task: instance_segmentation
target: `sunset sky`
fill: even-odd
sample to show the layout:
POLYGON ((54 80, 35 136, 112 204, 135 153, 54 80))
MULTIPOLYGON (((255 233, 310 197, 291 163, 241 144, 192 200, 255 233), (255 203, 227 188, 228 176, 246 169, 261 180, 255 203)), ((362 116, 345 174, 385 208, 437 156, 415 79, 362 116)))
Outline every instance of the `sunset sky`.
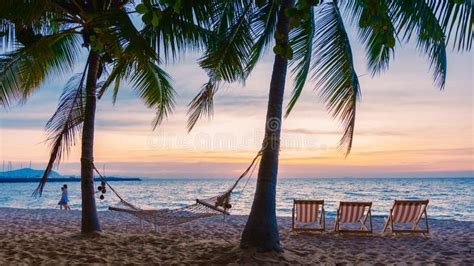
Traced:
MULTIPOLYGON (((366 68, 365 52, 356 38, 352 38, 354 55, 362 89, 362 96, 358 108, 354 145, 350 156, 344 159, 344 152, 337 149, 342 130, 341 124, 327 113, 311 83, 307 84, 305 91, 290 117, 284 120, 283 127, 280 174, 281 178, 304 177, 431 177, 474 176, 474 160, 473 53, 449 53, 447 83, 444 92, 435 88, 426 57, 420 56, 413 45, 405 45, 398 49, 388 72, 372 78, 366 68)), ((189 53, 178 62, 164 66, 173 78, 177 94, 175 111, 156 131, 152 131, 153 110, 147 109, 125 83, 114 107, 110 93, 98 102, 95 147, 95 160, 98 167, 106 164, 107 174, 150 177, 236 177, 243 171, 259 149, 263 136, 264 122, 273 55, 267 54, 245 84, 224 85, 215 98, 215 114, 212 120, 201 120, 191 134, 186 131, 186 106, 207 79, 205 73, 195 64, 199 55, 189 53)), ((51 77, 26 103, 0 113, 1 141, 0 158, 6 162, 11 161, 15 169, 27 165, 31 159, 34 168, 40 169, 45 166, 49 154, 44 125, 54 111, 67 78, 51 77)), ((63 174, 79 175, 79 142, 57 171, 63 174)), ((291 77, 287 84, 285 105, 289 99, 292 83, 291 77)))

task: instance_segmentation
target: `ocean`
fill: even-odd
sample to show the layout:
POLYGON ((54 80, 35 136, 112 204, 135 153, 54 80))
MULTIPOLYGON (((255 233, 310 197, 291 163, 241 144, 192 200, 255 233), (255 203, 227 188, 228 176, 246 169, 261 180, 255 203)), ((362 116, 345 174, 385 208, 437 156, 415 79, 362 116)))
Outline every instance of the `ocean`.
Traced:
MULTIPOLYGON (((334 217, 339 201, 373 201, 372 212, 374 216, 386 216, 392 205, 394 199, 429 199, 428 213, 429 217, 439 219, 452 219, 462 221, 474 221, 474 178, 309 178, 305 179, 279 179, 277 187, 277 216, 291 216, 292 199, 324 199, 327 217, 334 217)), ((143 181, 124 182, 120 181, 110 183, 120 194, 133 204, 154 208, 178 208, 194 203, 196 198, 203 199, 217 195, 232 185, 233 180, 229 179, 143 179, 143 181)), ((58 208, 57 204, 61 194, 61 183, 48 183, 42 197, 35 199, 31 195, 37 183, 0 183, 0 207, 29 208, 58 208)), ((247 180, 242 180, 234 191, 231 214, 247 215, 250 210, 256 183, 255 177, 245 185, 247 180)), ((80 182, 72 182, 68 184, 72 209, 80 209, 80 182)), ((105 210, 111 205, 116 205, 118 199, 108 190, 104 200, 100 200, 97 193, 97 206, 99 210, 105 210)))

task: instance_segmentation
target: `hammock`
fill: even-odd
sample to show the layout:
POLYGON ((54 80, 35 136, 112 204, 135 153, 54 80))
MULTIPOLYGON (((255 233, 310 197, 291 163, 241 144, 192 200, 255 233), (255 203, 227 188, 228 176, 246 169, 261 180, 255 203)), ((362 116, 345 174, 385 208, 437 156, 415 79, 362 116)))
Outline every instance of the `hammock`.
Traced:
POLYGON ((247 182, 244 186, 243 190, 247 184, 255 169, 257 159, 261 156, 262 152, 259 152, 249 166, 229 189, 219 195, 204 199, 196 199, 195 203, 187 206, 175 209, 143 209, 126 201, 107 181, 105 177, 94 167, 102 182, 106 184, 110 189, 120 200, 119 206, 110 206, 108 210, 127 213, 133 215, 139 219, 158 226, 178 225, 202 218, 218 215, 230 215, 229 210, 232 206, 230 203, 231 199, 231 194, 238 184, 244 177, 248 177, 247 182))

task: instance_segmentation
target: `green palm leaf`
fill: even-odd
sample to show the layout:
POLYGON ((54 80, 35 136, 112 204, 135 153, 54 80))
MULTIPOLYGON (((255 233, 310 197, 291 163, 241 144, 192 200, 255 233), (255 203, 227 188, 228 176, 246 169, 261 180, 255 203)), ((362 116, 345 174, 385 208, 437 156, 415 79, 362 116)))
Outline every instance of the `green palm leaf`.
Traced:
MULTIPOLYGON (((170 76, 162 69, 158 65, 159 61, 159 57, 152 45, 150 43, 149 34, 148 36, 137 30, 130 19, 127 15, 119 12, 110 22, 113 26, 114 31, 119 43, 123 46, 120 50, 115 50, 115 58, 112 63, 112 69, 110 73, 99 90, 99 99, 112 84, 114 84, 114 90, 113 97, 115 102, 120 86, 120 81, 128 81, 149 108, 156 109, 156 116, 153 122, 154 128, 159 125, 166 116, 173 110, 174 104, 174 90, 171 85, 170 80, 170 76)), ((107 16, 102 19, 108 19, 107 16)))
MULTIPOLYGON (((358 26, 358 35, 364 44, 366 51, 366 56, 369 69, 371 69, 372 75, 375 75, 388 69, 390 60, 394 55, 394 49, 397 37, 395 29, 390 16, 390 9, 386 2, 388 1, 369 0, 365 1, 351 0, 346 2, 346 12, 350 17, 351 22, 356 22, 358 26)), ((397 1, 400 2, 408 2, 406 1, 397 1)))
POLYGON ((187 127, 189 133, 193 129, 199 119, 203 116, 212 117, 213 113, 213 98, 218 89, 218 84, 210 79, 206 84, 204 84, 202 88, 198 94, 193 99, 188 105, 188 118, 187 127))
POLYGON ((236 5, 230 4, 226 5, 223 11, 222 18, 216 26, 215 36, 212 37, 216 39, 208 45, 206 53, 199 61, 200 66, 207 71, 210 78, 214 80, 221 80, 229 82, 245 80, 245 66, 249 57, 253 43, 250 20, 252 12, 252 1, 248 1, 241 9, 235 9, 236 5))
POLYGON ((285 117, 288 117, 300 96, 310 72, 315 29, 314 12, 313 8, 309 8, 310 15, 295 29, 290 34, 290 44, 293 50, 293 59, 289 62, 293 65, 292 72, 295 76, 295 80, 291 98, 287 106, 285 117))
POLYGON ((65 32, 55 35, 42 37, 28 46, 17 49, 0 57, 0 104, 6 107, 14 100, 21 98, 26 99, 48 76, 61 76, 71 71, 79 58, 81 44, 80 37, 70 32, 65 32))
POLYGON ((84 73, 73 76, 66 85, 60 98, 58 106, 55 112, 46 125, 46 129, 48 133, 48 137, 47 141, 51 143, 51 151, 49 160, 40 182, 33 194, 33 196, 41 196, 43 190, 49 175, 56 164, 57 166, 62 159, 68 154, 70 147, 74 145, 77 137, 81 130, 84 119, 84 108, 85 100, 84 79, 86 71, 84 69, 84 73))
POLYGON ((45 21, 46 16, 51 16, 53 11, 58 4, 54 2, 58 2, 60 1, 40 0, 2 0, 0 3, 0 18, 8 20, 17 22, 21 21, 22 24, 26 25, 33 24, 41 20, 45 21))
POLYGON ((312 72, 316 81, 316 87, 320 92, 321 97, 326 103, 328 109, 334 117, 339 117, 344 126, 344 133, 340 142, 340 146, 346 146, 346 157, 351 149, 355 126, 356 106, 357 101, 360 94, 360 88, 358 78, 354 66, 352 53, 350 43, 342 19, 338 6, 335 2, 321 4, 315 23, 315 40, 313 48, 313 56, 316 60, 312 66, 312 72))
POLYGON ((153 7, 154 12, 160 14, 159 25, 146 25, 141 32, 155 50, 161 54, 165 60, 176 59, 179 54, 184 53, 189 50, 195 50, 204 47, 205 43, 210 43, 211 33, 210 29, 213 18, 211 14, 215 14, 218 7, 214 1, 182 1, 180 11, 176 12, 173 5, 166 4, 162 4, 158 1, 153 7))
POLYGON ((217 9, 219 13, 218 18, 215 22, 214 29, 210 41, 206 43, 207 50, 205 54, 200 60, 200 66, 207 71, 209 78, 209 82, 205 84, 198 94, 188 105, 188 131, 192 130, 199 119, 204 116, 211 117, 213 112, 213 97, 218 89, 218 83, 221 81, 231 82, 238 81, 244 81, 246 77, 245 67, 249 59, 253 43, 251 23, 252 12, 253 5, 252 1, 239 1, 235 3, 231 1, 223 1, 217 9))
POLYGON ((438 17, 441 23, 440 23, 447 36, 447 42, 452 42, 453 48, 462 51, 467 51, 471 49, 474 34, 473 31, 474 18, 473 11, 473 0, 427 0, 428 4, 438 17))
POLYGON ((112 83, 114 83, 114 102, 115 102, 121 81, 127 81, 131 84, 132 88, 136 90, 141 98, 145 101, 146 105, 150 108, 156 109, 156 116, 153 123, 155 129, 162 121, 174 109, 174 98, 175 92, 170 83, 170 76, 152 61, 141 62, 132 60, 118 60, 115 64, 110 74, 101 87, 99 96, 101 96, 112 83))
POLYGON ((175 92, 171 84, 169 75, 152 60, 146 60, 142 57, 135 57, 138 55, 127 47, 121 56, 114 63, 112 70, 106 79, 100 87, 99 94, 100 98, 113 83, 114 85, 113 99, 115 103, 120 86, 121 81, 125 81, 129 82, 133 89, 137 91, 139 96, 145 101, 146 105, 150 108, 156 109, 156 116, 153 122, 154 129, 163 121, 174 108, 174 98, 175 92))
POLYGON ((137 91, 139 95, 144 101, 149 108, 156 109, 156 115, 152 125, 156 128, 169 113, 171 113, 174 107, 174 98, 175 92, 170 82, 171 79, 169 75, 157 65, 150 61, 149 62, 136 64, 132 69, 132 72, 126 77, 130 82, 133 88, 137 91))
POLYGON ((275 31, 278 11, 279 5, 276 1, 269 1, 261 7, 253 11, 253 15, 251 19, 251 22, 253 33, 256 39, 254 44, 251 50, 250 57, 246 66, 245 69, 246 76, 250 75, 251 72, 254 68, 268 46, 273 40, 273 35, 275 31))
POLYGON ((129 75, 132 67, 134 63, 132 58, 128 58, 122 54, 121 56, 115 59, 113 64, 112 69, 107 77, 100 87, 98 91, 98 98, 101 99, 104 94, 113 83, 114 85, 113 94, 112 98, 115 105, 118 94, 120 87, 121 80, 125 80, 125 77, 129 75))
POLYGON ((392 6, 392 13, 391 15, 397 26, 397 31, 402 33, 404 39, 408 41, 412 36, 416 36, 417 42, 417 47, 421 53, 426 54, 430 60, 430 66, 433 70, 433 78, 435 83, 440 89, 444 88, 447 71, 447 58, 446 54, 445 37, 442 27, 435 15, 435 11, 423 0, 415 0, 410 2, 400 1, 393 1, 392 6))

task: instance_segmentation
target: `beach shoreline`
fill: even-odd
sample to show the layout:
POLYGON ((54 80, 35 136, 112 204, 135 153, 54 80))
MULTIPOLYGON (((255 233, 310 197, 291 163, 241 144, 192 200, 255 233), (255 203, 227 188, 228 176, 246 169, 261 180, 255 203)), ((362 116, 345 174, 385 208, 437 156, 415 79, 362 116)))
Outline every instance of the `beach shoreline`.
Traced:
POLYGON ((219 216, 201 219, 182 225, 159 229, 155 232, 151 225, 141 224, 139 220, 127 214, 108 211, 99 212, 103 232, 90 239, 80 235, 80 211, 63 211, 52 209, 28 209, 0 208, 0 264, 77 263, 121 263, 200 264, 214 263, 219 264, 240 263, 261 264, 284 263, 288 264, 343 263, 426 263, 474 264, 474 222, 430 219, 430 233, 429 237, 417 236, 380 236, 383 219, 377 217, 373 219, 375 235, 371 236, 337 235, 330 232, 333 225, 333 219, 327 219, 327 232, 322 234, 298 234, 290 232, 291 217, 278 217, 281 240, 285 252, 280 254, 264 254, 238 248, 240 234, 245 224, 246 216, 229 216, 225 221, 219 216))

